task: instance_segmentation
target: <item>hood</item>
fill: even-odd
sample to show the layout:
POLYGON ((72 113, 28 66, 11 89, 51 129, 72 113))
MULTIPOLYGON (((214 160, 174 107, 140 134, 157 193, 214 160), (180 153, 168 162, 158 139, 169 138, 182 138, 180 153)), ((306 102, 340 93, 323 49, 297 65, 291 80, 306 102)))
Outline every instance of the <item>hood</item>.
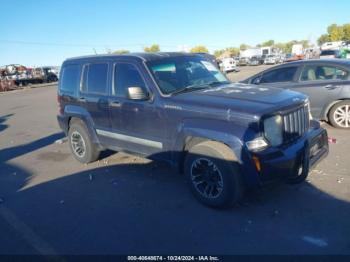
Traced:
POLYGON ((239 83, 232 83, 230 84, 226 84, 218 87, 180 94, 173 97, 178 102, 176 103, 188 104, 188 106, 204 107, 208 109, 216 109, 229 110, 233 113, 236 112, 242 114, 246 114, 253 115, 257 117, 267 113, 275 112, 279 110, 303 103, 307 98, 306 96, 300 93, 284 89, 280 89, 271 87, 251 85, 239 83))

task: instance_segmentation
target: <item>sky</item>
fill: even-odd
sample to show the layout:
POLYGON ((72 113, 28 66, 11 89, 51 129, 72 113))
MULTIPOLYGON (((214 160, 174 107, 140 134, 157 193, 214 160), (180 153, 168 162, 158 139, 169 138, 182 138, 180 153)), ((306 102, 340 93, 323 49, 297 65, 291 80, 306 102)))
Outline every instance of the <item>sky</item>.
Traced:
POLYGON ((350 0, 291 0, 287 1, 279 0, 129 0, 16 0, 9 1, 0 0, 1 10, 0 21, 0 65, 13 64, 22 64, 28 66, 59 65, 67 58, 76 56, 105 53, 109 50, 125 49, 137 52, 154 43, 160 45, 161 51, 177 51, 183 47, 192 47, 198 45, 206 45, 210 51, 227 47, 238 46, 242 43, 254 45, 270 39, 280 42, 294 40, 308 39, 314 41, 322 34, 326 33, 327 26, 333 23, 341 24, 350 23, 350 0))

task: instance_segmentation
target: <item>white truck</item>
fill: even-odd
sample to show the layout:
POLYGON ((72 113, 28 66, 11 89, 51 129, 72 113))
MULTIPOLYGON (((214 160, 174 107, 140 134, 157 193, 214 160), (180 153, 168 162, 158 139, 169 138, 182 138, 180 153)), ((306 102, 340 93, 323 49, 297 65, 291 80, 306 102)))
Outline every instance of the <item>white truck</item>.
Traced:
POLYGON ((240 51, 240 55, 241 59, 242 57, 246 58, 250 58, 254 56, 261 56, 262 54, 262 49, 260 48, 251 48, 244 50, 240 51))
POLYGON ((224 58, 221 63, 220 66, 221 70, 225 72, 226 73, 236 71, 234 72, 238 72, 239 71, 236 60, 232 58, 224 58))
POLYGON ((296 56, 300 56, 303 55, 303 45, 301 44, 294 44, 292 47, 292 55, 296 56))

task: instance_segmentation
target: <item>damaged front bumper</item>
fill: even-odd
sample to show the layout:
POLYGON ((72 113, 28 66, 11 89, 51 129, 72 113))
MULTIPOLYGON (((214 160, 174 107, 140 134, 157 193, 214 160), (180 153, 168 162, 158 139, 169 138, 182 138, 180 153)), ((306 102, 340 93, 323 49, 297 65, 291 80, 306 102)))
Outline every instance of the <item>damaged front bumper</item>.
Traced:
POLYGON ((247 153, 250 163, 249 167, 244 168, 246 178, 249 185, 262 185, 278 179, 282 179, 289 180, 301 178, 305 179, 311 169, 315 167, 319 162, 327 156, 329 151, 327 131, 318 126, 317 127, 311 128, 304 136, 293 143, 287 146, 275 148, 267 148, 267 149, 257 153, 247 153))

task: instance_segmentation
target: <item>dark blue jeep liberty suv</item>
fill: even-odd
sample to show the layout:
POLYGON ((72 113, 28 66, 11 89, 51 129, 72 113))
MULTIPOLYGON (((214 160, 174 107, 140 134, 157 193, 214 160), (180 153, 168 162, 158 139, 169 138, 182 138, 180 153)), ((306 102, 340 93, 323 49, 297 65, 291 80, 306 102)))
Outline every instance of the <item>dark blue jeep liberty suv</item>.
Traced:
POLYGON ((154 159, 167 161, 184 172, 194 196, 204 204, 214 207, 227 207, 239 201, 245 189, 259 186, 276 179, 283 179, 289 183, 299 183, 305 180, 311 168, 328 154, 328 142, 327 133, 317 122, 310 119, 308 97, 292 91, 229 82, 211 61, 201 54, 169 53, 135 53, 124 55, 112 55, 81 57, 66 60, 62 66, 58 90, 59 113, 58 120, 60 126, 67 136, 72 153, 77 160, 83 163, 87 163, 97 160, 101 151, 107 149, 133 153, 154 159))

